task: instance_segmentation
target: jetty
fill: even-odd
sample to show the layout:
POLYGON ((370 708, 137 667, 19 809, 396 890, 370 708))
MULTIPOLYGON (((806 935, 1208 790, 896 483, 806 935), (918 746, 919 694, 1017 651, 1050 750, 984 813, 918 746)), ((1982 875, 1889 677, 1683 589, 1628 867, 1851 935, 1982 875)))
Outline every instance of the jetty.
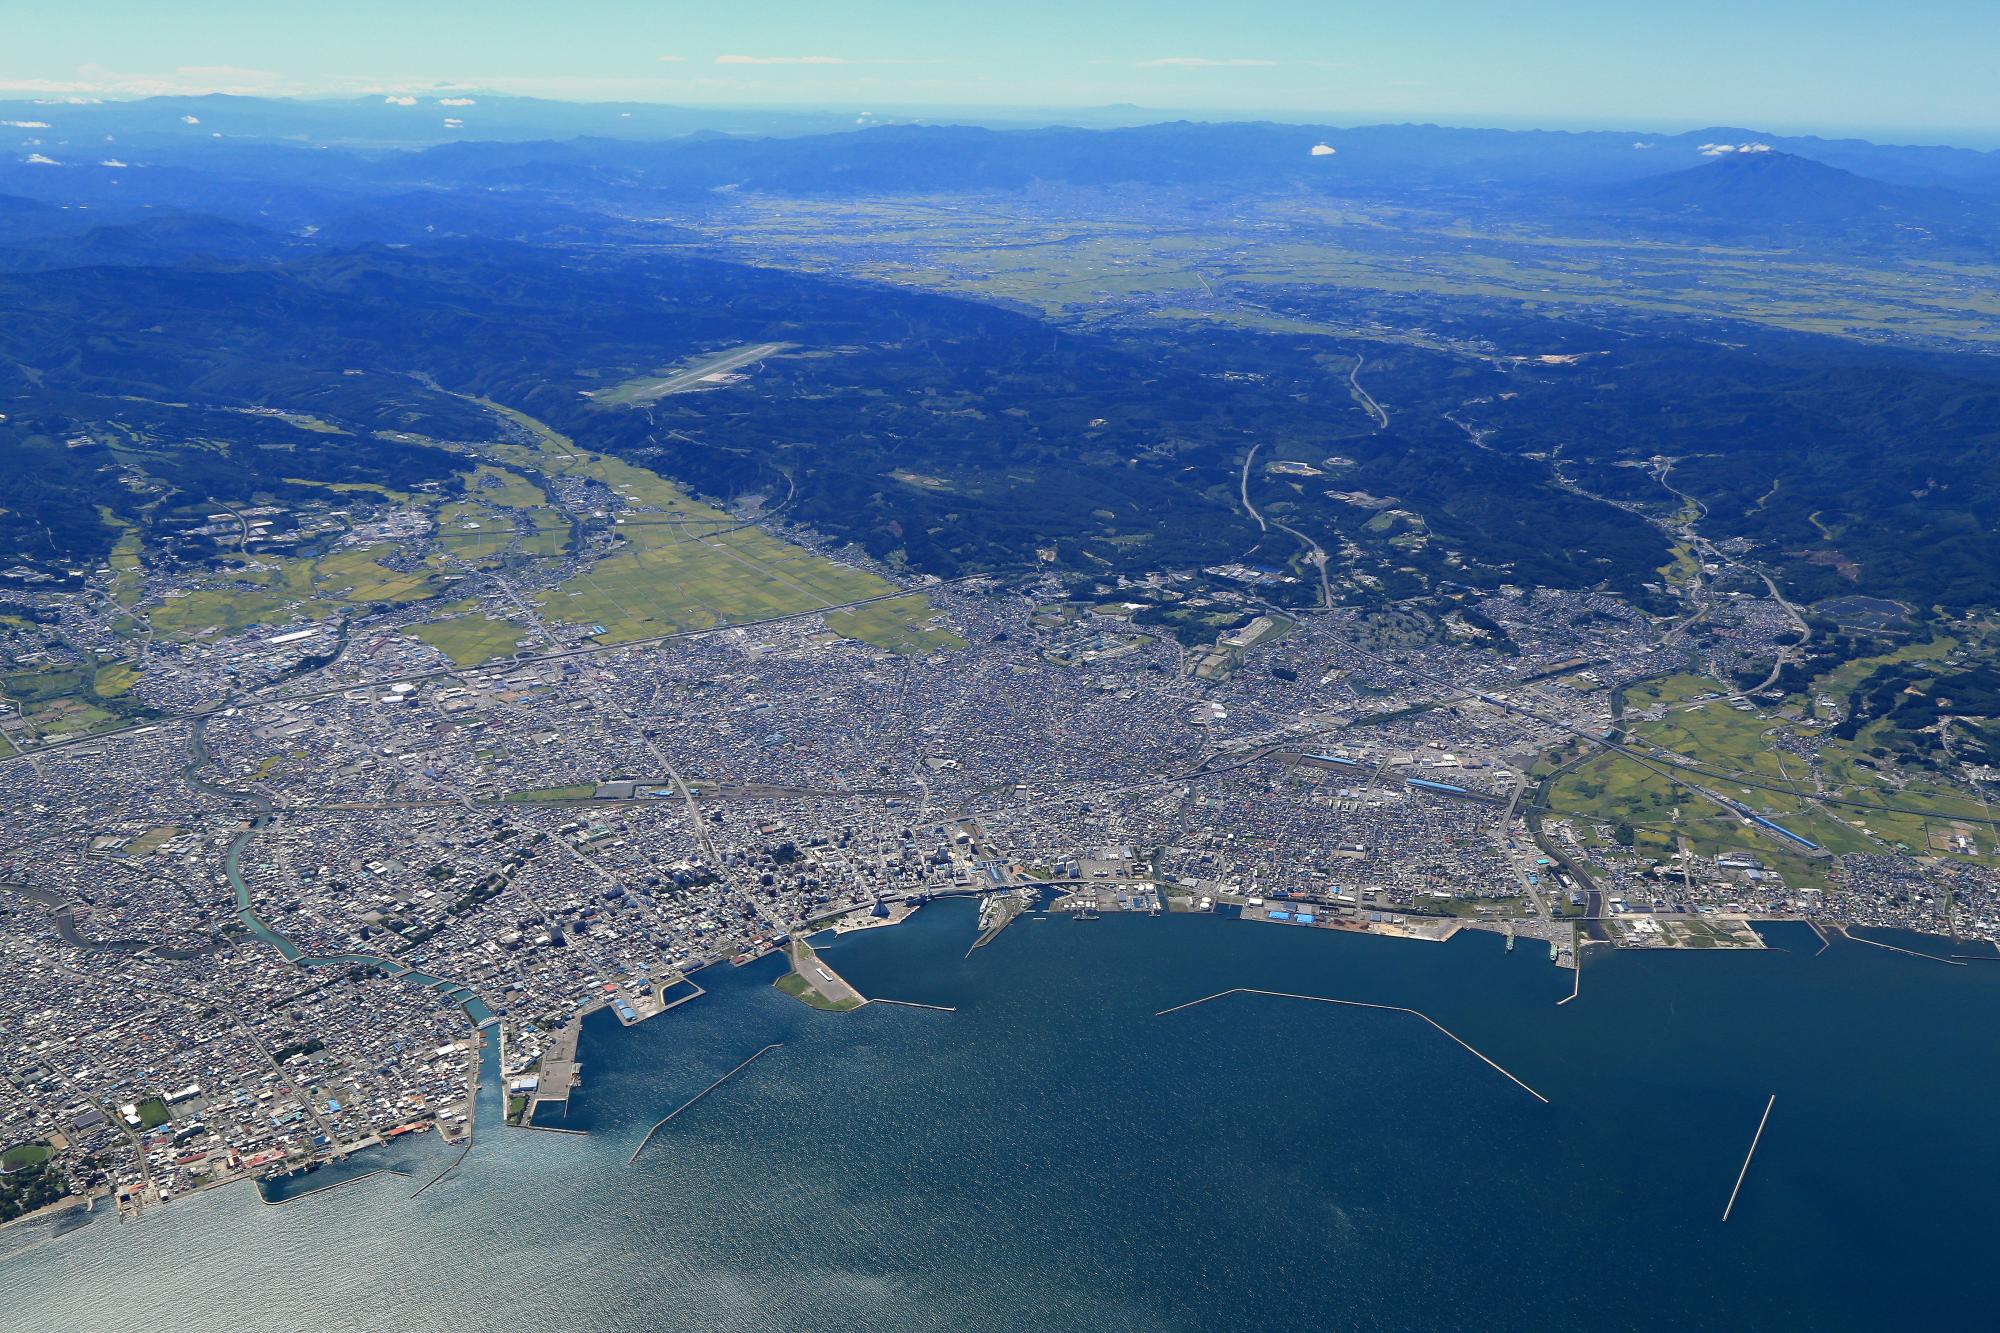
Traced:
POLYGON ((1907 956, 1935 961, 1951 966, 1965 966, 1965 962, 1959 959, 1932 954, 1889 944, 1860 935, 1843 925, 1837 925, 1832 927, 1848 940, 1907 956))
POLYGON ((655 1123, 628 1159, 628 1166, 634 1163, 655 1134, 673 1119, 706 1097, 735 1075, 765 1054, 782 1046, 781 1042, 767 1045, 763 1047, 655 1123))
POLYGON ((1581 941, 1576 946, 1576 951, 1572 969, 1573 973, 1573 987, 1570 995, 1556 1001, 1556 1006, 1559 1007, 1577 999, 1580 993, 1581 966, 1582 952, 1581 941))
POLYGON ((1230 996, 1242 994, 1307 1001, 1342 1006, 1402 1013, 1417 1017, 1459 1045, 1543 1104, 1549 1104, 1549 1099, 1425 1013, 1409 1007, 1243 987, 1238 987, 1213 994, 1157 1012, 1155 1017, 1162 1017, 1230 996))
POLYGON ((473 1146, 473 1137, 468 1133, 463 1147, 456 1158, 434 1177, 410 1196, 413 1200, 437 1184, 454 1171, 461 1164, 473 1146))
POLYGON ((967 951, 966 956, 990 943, 1015 919, 1028 910, 1035 900, 1034 886, 1015 886, 1008 889, 983 896, 980 901, 979 934, 967 951))
POLYGON ((1767 1122, 1775 1099, 1775 1094, 1771 1094, 1757 1128, 1722 1215, 1722 1222, 1728 1221, 1767 1122))

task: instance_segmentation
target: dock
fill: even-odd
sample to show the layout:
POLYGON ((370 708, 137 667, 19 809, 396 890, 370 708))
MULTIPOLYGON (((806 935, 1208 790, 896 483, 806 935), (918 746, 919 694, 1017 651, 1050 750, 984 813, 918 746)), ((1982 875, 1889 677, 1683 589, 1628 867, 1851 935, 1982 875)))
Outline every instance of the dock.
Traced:
POLYGON ((565 1107, 571 1094, 580 1083, 580 1065, 576 1059, 581 1023, 581 1017, 572 1019, 554 1033, 543 1050, 537 1087, 529 1096, 519 1123, 529 1126, 544 1103, 562 1103, 565 1107))
POLYGON ((1459 1045, 1543 1104, 1548 1104, 1550 1100, 1422 1011, 1408 1007, 1276 991, 1240 987, 1220 992, 1157 1012, 1155 1017, 1164 1017, 1211 1001, 1242 994, 1307 1001, 1334 1005, 1402 1013, 1417 1017, 1459 1045))

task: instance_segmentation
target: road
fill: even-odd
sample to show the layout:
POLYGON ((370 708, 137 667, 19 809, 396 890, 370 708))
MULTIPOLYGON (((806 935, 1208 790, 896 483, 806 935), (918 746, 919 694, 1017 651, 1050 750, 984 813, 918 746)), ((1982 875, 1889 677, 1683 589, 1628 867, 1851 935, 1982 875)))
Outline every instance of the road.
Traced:
POLYGON ((1378 428, 1385 430, 1389 427, 1389 415, 1385 408, 1366 391, 1359 383, 1358 374, 1364 363, 1364 358, 1357 353, 1355 364, 1350 373, 1350 388, 1357 401, 1377 420, 1378 428))
POLYGON ((1258 526, 1261 532, 1268 533, 1273 526, 1293 537, 1303 547, 1303 560, 1316 571, 1320 587, 1319 602, 1320 608, 1331 608, 1333 601, 1327 570, 1328 559, 1325 551, 1316 541, 1298 529, 1275 519, 1267 521, 1249 498, 1249 481, 1254 460, 1262 446, 1261 442, 1251 446, 1244 458, 1239 481, 1242 508, 1258 526))
POLYGON ((1255 458, 1262 446, 1260 442, 1252 445, 1246 454, 1242 466, 1240 480, 1241 503, 1246 513, 1258 526, 1261 532, 1269 532, 1269 525, 1250 499, 1248 485, 1251 469, 1255 458))

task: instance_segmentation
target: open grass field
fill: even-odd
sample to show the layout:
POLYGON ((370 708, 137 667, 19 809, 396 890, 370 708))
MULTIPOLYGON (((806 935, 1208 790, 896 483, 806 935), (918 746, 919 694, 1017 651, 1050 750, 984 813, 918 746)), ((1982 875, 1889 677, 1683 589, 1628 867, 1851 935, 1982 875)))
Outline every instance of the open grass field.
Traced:
POLYGON ((474 602, 466 601, 440 608, 439 616, 414 629, 416 636, 440 650, 457 666, 472 666, 495 658, 513 655, 527 631, 523 625, 513 621, 487 617, 474 602))
MULTIPOLYGON (((170 636, 242 632, 261 625, 324 617, 342 609, 424 602, 443 593, 470 568, 505 575, 526 562, 560 559, 571 547, 572 515, 551 504, 549 480, 591 482, 620 497, 614 544, 556 585, 531 594, 551 620, 589 628, 599 641, 612 644, 829 608, 897 591, 886 578, 830 560, 692 498, 671 481, 644 468, 588 450, 532 417, 488 400, 474 399, 520 429, 512 442, 484 445, 453 493, 433 498, 365 484, 332 486, 333 491, 367 491, 394 502, 433 507, 436 550, 416 567, 397 571, 380 562, 406 549, 391 541, 311 555, 236 555, 202 586, 167 596, 144 612, 155 631, 170 636)), ((914 596, 835 615, 837 631, 901 653, 963 646, 955 636, 927 624, 935 613, 926 599, 914 596)), ((463 600, 440 608, 436 619, 414 631, 461 666, 516 652, 523 626, 485 618, 463 600)), ((136 535, 113 561, 136 607, 142 588, 136 535)), ((776 353, 782 346, 759 344, 701 362, 703 375, 723 364, 776 353)), ((103 698, 131 688, 137 677, 113 668, 102 681, 103 698)), ((46 721, 66 728, 95 724, 84 717, 46 721)))
POLYGON ((522 790, 506 794, 503 799, 508 802, 541 802, 587 800, 595 795, 597 788, 595 782, 571 785, 522 790))
MULTIPOLYGON (((1993 816, 1977 798, 1921 774, 1885 773, 1879 763, 1866 757, 1867 733, 1853 745, 1826 737, 1814 737, 1818 773, 1803 759, 1775 748, 1774 732, 1789 724, 1731 708, 1724 698, 1700 699, 1722 688, 1713 680, 1683 675, 1637 685, 1626 693, 1627 718, 1663 703, 1667 712, 1658 720, 1634 720, 1626 728, 1634 746, 1645 744, 1709 771, 1689 780, 1760 813, 1837 854, 1932 853, 1994 865, 1995 833, 1983 822, 1993 816), (1862 802, 1871 808, 1825 804, 1820 796, 1862 802)), ((1684 843, 1701 856, 1739 850, 1788 873, 1790 883, 1824 883, 1826 861, 1795 854, 1686 783, 1622 755, 1604 752, 1567 771, 1550 786, 1549 807, 1586 823, 1632 827, 1634 851, 1664 859, 1684 843)))
MULTIPOLYGON (((1451 215, 1385 205, 1357 205, 1310 198, 1248 201, 1229 222, 1207 217, 1177 232, 1169 219, 1123 216, 1113 201, 1093 214, 1087 202, 1064 214, 998 200, 941 197, 853 202, 746 197, 711 221, 718 234, 807 268, 838 269, 874 279, 1030 304, 1046 312, 1088 320, 1110 317, 1137 299, 1165 318, 1170 312, 1257 327, 1275 316, 1257 309, 1257 289, 1303 284, 1389 295, 1465 296, 1512 300, 1552 311, 1607 305, 1656 314, 1721 316, 1834 336, 1906 336, 1914 333, 1988 343, 2000 342, 2000 267, 1956 262, 1842 262, 1807 252, 1548 234, 1507 226, 1471 227, 1451 215), (1239 298, 1228 306, 1175 300, 1182 293, 1212 298, 1223 292, 1239 298), (985 241, 1001 225, 1015 241, 998 253, 985 241)), ((1281 330, 1398 338, 1381 330, 1338 329, 1285 319, 1281 330)))
POLYGON ((932 613, 929 600, 918 594, 827 614, 826 623, 833 632, 905 654, 921 656, 934 651, 957 649, 965 646, 964 640, 948 630, 923 625, 932 613))
POLYGON ((95 671, 91 689, 97 697, 106 699, 121 696, 129 692, 139 682, 140 674, 136 667, 127 662, 113 662, 100 667, 95 671))
MULTIPOLYGON (((121 534, 107 560, 112 576, 110 594, 114 603, 127 612, 133 611, 144 597, 144 581, 142 559, 142 536, 136 528, 127 527, 121 534)), ((119 626, 121 633, 130 631, 133 627, 132 622, 126 619, 119 626)), ((115 522, 107 509, 99 512, 109 521, 115 522)))
MULTIPOLYGON (((1881 667, 1915 661, 1943 661, 1959 646, 1958 640, 1948 635, 1923 642, 1906 644, 1888 653, 1850 660, 1814 680, 1809 695, 1827 695, 1840 704, 1868 676, 1881 667)), ((1800 701, 1809 707, 1817 707, 1809 697, 1800 701)))
POLYGON ((776 989, 787 995, 799 1000, 814 1009, 826 1012, 847 1012, 859 1007, 860 1001, 846 998, 832 999, 822 995, 807 982, 806 978, 795 972, 788 972, 773 983, 776 989))
POLYGON ((0 1170, 17 1171, 46 1162, 52 1153, 49 1147, 41 1143, 23 1143, 9 1147, 0 1156, 0 1170))
POLYGON ((534 509, 546 507, 548 503, 546 493, 538 486, 513 471, 488 464, 482 464, 461 479, 467 497, 485 504, 509 508, 534 509))
POLYGON ((321 619, 342 605, 419 602, 437 593, 441 586, 438 568, 429 567, 406 573, 385 568, 378 560, 396 553, 397 546, 383 544, 336 551, 320 557, 262 557, 225 573, 226 581, 163 601, 146 613, 154 628, 163 634, 191 634, 212 629, 235 633, 260 624, 284 622, 296 614, 321 619))
POLYGON ((515 519, 511 514, 468 502, 453 501, 441 506, 436 516, 438 525, 437 545, 468 564, 483 565, 491 563, 511 546, 516 532, 515 519))
POLYGON ((14 705, 29 725, 29 735, 43 741, 73 737, 115 727, 128 721, 133 707, 121 699, 139 679, 136 670, 128 664, 114 661, 40 667, 0 674, 0 698, 14 705))
POLYGON ((178 827, 164 825, 152 828, 134 838, 126 844, 124 851, 127 856, 140 857, 150 855, 181 832, 178 827))
POLYGON ((786 615, 895 591, 884 579, 831 562, 754 529, 741 529, 706 538, 669 526, 633 526, 620 546, 539 600, 547 614, 571 623, 602 626, 601 642, 624 642, 657 635, 786 615))
POLYGON ((415 504, 422 498, 413 493, 396 489, 383 484, 368 482, 332 482, 298 478, 285 478, 286 484, 323 489, 336 494, 351 494, 362 493, 375 495, 402 504, 415 504))
MULTIPOLYGON (((615 548, 537 599, 543 613, 562 623, 596 627, 599 642, 614 643, 799 613, 894 592, 894 586, 878 576, 831 561, 693 499, 666 478, 621 460, 581 449, 570 438, 519 411, 487 400, 476 400, 529 432, 534 447, 504 446, 492 452, 528 470, 601 482, 629 505, 615 548)), ((888 610, 865 609, 845 632, 896 652, 955 646, 956 640, 923 627, 933 612, 920 597, 883 604, 888 610)))

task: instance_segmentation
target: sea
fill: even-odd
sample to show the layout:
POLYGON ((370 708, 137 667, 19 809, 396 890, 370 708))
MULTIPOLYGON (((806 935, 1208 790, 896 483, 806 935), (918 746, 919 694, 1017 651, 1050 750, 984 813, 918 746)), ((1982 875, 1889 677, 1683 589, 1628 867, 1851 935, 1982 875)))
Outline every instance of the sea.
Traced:
POLYGON ((1025 916, 979 951, 971 903, 931 903, 902 925, 826 939, 823 955, 865 994, 943 1008, 870 1005, 844 1015, 813 1011, 772 988, 781 960, 701 972, 708 994, 630 1029, 599 1013, 584 1026, 582 1088, 550 1133, 504 1127, 490 1063, 472 1148, 462 1156, 429 1134, 303 1178, 268 1202, 248 1182, 184 1197, 134 1220, 0 1230, 0 1328, 13 1329, 968 1329, 1847 1328, 1992 1326, 2000 1216, 2000 961, 1928 936, 1877 936, 1926 958, 1774 924, 1766 951, 1593 951, 1575 985, 1538 944, 1467 930, 1444 944, 1192 915, 1025 916), (1161 1012, 1236 987, 1400 1006, 1377 1010, 1244 993, 1161 1012), (651 1135, 654 1124, 762 1048, 775 1045, 651 1135))

